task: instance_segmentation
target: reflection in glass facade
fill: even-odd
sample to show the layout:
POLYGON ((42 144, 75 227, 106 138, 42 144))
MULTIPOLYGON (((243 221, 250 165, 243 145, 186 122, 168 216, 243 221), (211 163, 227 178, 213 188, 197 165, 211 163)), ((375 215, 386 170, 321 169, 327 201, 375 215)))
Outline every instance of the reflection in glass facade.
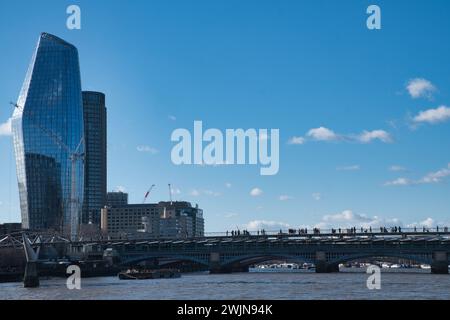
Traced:
POLYGON ((93 224, 100 227, 100 220, 101 210, 106 204, 107 182, 107 144, 106 142, 107 136, 105 97, 104 93, 89 91, 82 91, 83 102, 85 139, 86 154, 85 163, 84 198, 82 217, 82 224, 93 224))
POLYGON ((78 53, 74 46, 50 34, 42 33, 31 61, 13 116, 12 125, 23 228, 37 230, 52 229, 68 233, 78 229, 83 195, 84 171, 83 156, 84 150, 82 97, 78 53))

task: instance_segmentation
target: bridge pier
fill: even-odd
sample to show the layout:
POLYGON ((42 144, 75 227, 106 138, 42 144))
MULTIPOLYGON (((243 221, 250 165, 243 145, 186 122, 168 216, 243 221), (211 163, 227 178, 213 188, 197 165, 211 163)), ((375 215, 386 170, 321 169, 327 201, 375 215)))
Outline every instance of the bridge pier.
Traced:
POLYGON ((318 273, 335 273, 339 272, 339 268, 338 264, 331 264, 324 262, 320 261, 322 262, 318 262, 314 265, 316 266, 315 272, 318 273))
POLYGON ((339 265, 334 263, 328 263, 326 259, 326 252, 316 252, 315 268, 315 272, 318 273, 334 273, 339 272, 339 265))
POLYGON ((248 273, 249 271, 249 266, 233 266, 232 268, 232 272, 241 273, 248 273))
POLYGON ((30 261, 26 263, 26 265, 23 282, 24 282, 24 287, 27 288, 34 288, 39 287, 40 284, 38 274, 37 268, 37 264, 38 263, 30 261))
POLYGON ((230 267, 222 267, 218 266, 220 267, 214 267, 210 268, 210 274, 228 274, 233 273, 233 269, 230 267))
POLYGON ((215 252, 211 252, 213 253, 210 253, 210 267, 209 269, 211 274, 223 274, 234 273, 249 272, 249 266, 236 264, 234 266, 233 264, 224 266, 220 264, 220 253, 215 252))
POLYGON ((448 265, 449 265, 448 260, 448 256, 447 252, 434 252, 433 255, 433 260, 431 266, 431 273, 434 274, 449 274, 448 265))
POLYGON ((249 267, 247 266, 227 266, 211 265, 210 270, 209 270, 211 274, 223 274, 236 273, 240 273, 249 272, 249 267))
POLYGON ((211 252, 210 255, 209 259, 209 263, 210 267, 209 268, 210 274, 221 274, 232 273, 231 268, 226 268, 221 266, 220 263, 220 253, 216 252, 211 252))

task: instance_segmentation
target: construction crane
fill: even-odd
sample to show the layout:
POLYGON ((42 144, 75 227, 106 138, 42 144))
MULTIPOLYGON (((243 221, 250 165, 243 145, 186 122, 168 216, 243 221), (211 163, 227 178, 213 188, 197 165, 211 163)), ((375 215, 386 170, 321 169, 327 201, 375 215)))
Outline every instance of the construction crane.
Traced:
POLYGON ((169 189, 169 193, 170 205, 172 205, 172 190, 170 182, 168 185, 169 189))
POLYGON ((153 184, 146 193, 143 200, 142 204, 146 204, 145 203, 149 195, 155 186, 155 184, 153 184))
MULTIPOLYGON (((76 168, 79 161, 85 162, 85 155, 84 151, 79 152, 82 145, 83 145, 84 139, 84 135, 82 135, 81 139, 73 152, 54 132, 53 132, 32 121, 32 125, 36 127, 41 131, 47 135, 56 144, 68 154, 71 162, 71 192, 69 204, 70 222, 70 235, 71 241, 76 241, 79 233, 79 227, 80 223, 79 219, 80 207, 80 201, 76 191, 78 179, 76 172, 76 168)), ((23 107, 21 107, 15 103, 9 103, 23 112, 23 107)))

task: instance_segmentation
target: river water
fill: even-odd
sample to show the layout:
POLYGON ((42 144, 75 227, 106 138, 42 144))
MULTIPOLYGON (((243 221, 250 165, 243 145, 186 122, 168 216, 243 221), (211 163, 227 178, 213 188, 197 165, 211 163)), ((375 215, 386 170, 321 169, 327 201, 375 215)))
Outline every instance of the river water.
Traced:
POLYGON ((165 279, 132 281, 120 280, 116 277, 110 277, 82 279, 81 290, 68 290, 64 279, 41 279, 41 287, 32 289, 24 289, 21 283, 6 283, 0 284, 0 299, 43 299, 47 300, 60 299, 131 299, 144 300, 177 299, 188 300, 205 299, 230 300, 241 299, 245 300, 258 299, 286 299, 290 300, 319 299, 444 299, 450 300, 450 275, 436 275, 423 271, 397 270, 393 272, 386 271, 381 273, 381 290, 368 290, 366 284, 368 275, 361 269, 329 274, 317 274, 313 272, 289 273, 240 273, 220 275, 210 275, 206 273, 186 274, 177 279, 165 279))

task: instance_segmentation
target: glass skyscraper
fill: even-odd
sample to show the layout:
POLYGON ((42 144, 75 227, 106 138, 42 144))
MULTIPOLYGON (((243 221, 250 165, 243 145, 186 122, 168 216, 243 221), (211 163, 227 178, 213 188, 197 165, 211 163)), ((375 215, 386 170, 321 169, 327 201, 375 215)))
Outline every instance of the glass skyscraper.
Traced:
POLYGON ((13 116, 12 125, 23 228, 36 230, 53 229, 72 235, 78 231, 83 200, 84 168, 84 129, 82 96, 78 52, 74 46, 55 36, 43 32, 40 36, 20 93, 13 116))
POLYGON ((93 224, 100 228, 101 209, 106 205, 107 183, 107 130, 106 117, 105 96, 102 92, 84 91, 82 94, 83 100, 84 122, 86 152, 85 167, 84 204, 83 202, 82 224, 93 224))

